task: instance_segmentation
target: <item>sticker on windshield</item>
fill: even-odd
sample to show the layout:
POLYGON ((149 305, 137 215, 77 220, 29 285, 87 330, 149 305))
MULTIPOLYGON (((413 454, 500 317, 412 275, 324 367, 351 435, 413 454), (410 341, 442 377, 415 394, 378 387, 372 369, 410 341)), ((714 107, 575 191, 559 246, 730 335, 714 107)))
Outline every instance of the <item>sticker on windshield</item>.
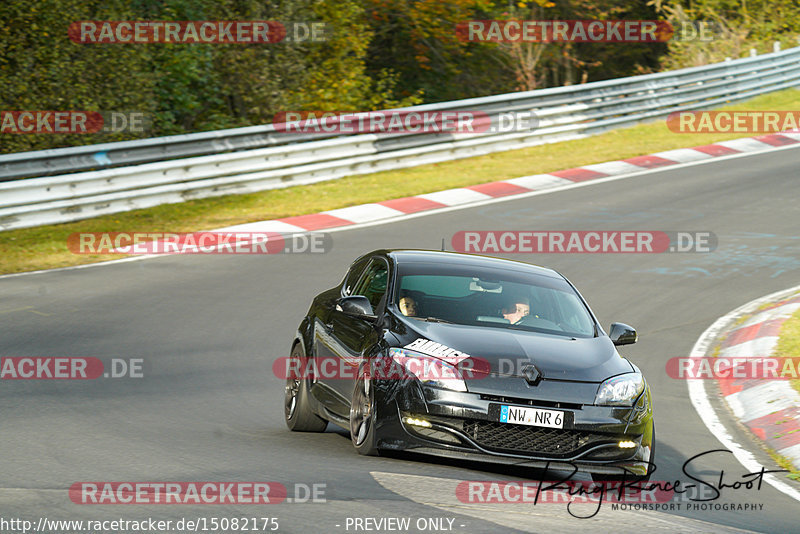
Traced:
POLYGON ((471 356, 465 353, 433 341, 422 338, 419 338, 404 347, 405 348, 438 358, 452 365, 455 365, 462 361, 471 357, 471 356))

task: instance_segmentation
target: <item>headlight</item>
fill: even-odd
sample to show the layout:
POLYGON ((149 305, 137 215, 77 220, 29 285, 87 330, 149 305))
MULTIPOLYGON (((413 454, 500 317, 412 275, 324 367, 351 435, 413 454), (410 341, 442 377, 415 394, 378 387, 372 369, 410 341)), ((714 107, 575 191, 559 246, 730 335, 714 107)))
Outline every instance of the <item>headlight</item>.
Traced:
POLYGON ((403 348, 391 348, 389 352, 393 360, 403 366, 406 371, 417 378, 423 385, 463 392, 467 391, 465 381, 456 367, 440 359, 403 348))
POLYGON ((596 395, 595 401, 594 405, 617 406, 632 406, 634 402, 643 391, 645 386, 643 377, 641 373, 636 372, 621 375, 608 379, 601 384, 596 395))

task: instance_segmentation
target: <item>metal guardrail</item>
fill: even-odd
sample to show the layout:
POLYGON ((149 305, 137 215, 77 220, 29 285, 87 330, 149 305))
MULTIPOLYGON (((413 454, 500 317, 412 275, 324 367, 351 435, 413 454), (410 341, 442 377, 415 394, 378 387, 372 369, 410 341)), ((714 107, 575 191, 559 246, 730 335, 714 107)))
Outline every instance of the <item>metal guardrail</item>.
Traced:
MULTIPOLYGON (((106 168, 189 157, 288 144, 305 140, 308 136, 294 134, 276 133, 272 124, 248 127, 110 143, 0 155, 0 182, 26 178, 106 168)), ((325 137, 317 134, 316 139, 325 137)))
POLYGON ((699 67, 577 85, 403 108, 416 111, 482 111, 494 117, 503 112, 534 112, 539 120, 535 129, 502 133, 376 134, 333 135, 282 133, 271 125, 0 156, 0 179, 58 171, 62 174, 0 182, 0 230, 72 221, 99 215, 217 195, 252 192, 479 155, 588 136, 668 115, 673 112, 711 107, 786 88, 800 86, 800 47, 784 51, 699 67), (113 168, 66 174, 71 171, 97 167, 102 164, 113 168))

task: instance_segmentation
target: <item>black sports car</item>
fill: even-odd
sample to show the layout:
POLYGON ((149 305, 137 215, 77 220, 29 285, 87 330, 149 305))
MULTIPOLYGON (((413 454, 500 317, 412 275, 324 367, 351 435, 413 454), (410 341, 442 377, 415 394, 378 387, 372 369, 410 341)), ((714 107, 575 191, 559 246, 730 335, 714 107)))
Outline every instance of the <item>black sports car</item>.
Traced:
POLYGON ((633 328, 614 322, 607 336, 579 292, 563 276, 553 270, 511 260, 448 252, 409 250, 378 250, 356 259, 339 285, 318 295, 299 326, 288 361, 284 419, 293 431, 323 431, 329 421, 350 430, 353 445, 360 454, 375 454, 381 450, 406 450, 433 455, 555 469, 578 469, 599 478, 613 478, 624 472, 640 477, 650 476, 654 459, 654 428, 650 390, 640 370, 617 352, 614 346, 634 343, 638 336, 633 328))

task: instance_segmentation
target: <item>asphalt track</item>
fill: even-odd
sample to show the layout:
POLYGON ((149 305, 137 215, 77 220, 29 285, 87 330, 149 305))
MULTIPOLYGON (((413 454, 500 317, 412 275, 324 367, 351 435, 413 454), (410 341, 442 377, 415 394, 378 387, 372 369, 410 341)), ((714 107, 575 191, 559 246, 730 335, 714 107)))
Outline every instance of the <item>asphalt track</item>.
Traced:
MULTIPOLYGON (((334 233, 334 250, 324 255, 237 256, 175 256, 0 279, 0 356, 94 356, 107 362, 111 358, 143 358, 144 378, 55 381, 0 381, 0 514, 3 518, 114 519, 253 516, 279 518, 280 532, 348 532, 346 517, 427 517, 454 517, 453 532, 621 530, 796 532, 800 503, 765 484, 761 489, 726 489, 715 503, 763 504, 762 511, 613 511, 608 503, 593 519, 574 519, 563 505, 467 505, 454 502, 451 492, 459 480, 507 480, 534 477, 535 473, 408 457, 368 458, 357 456, 344 432, 330 426, 325 434, 289 433, 282 412, 283 381, 271 375, 271 361, 287 354, 291 338, 313 295, 339 282, 350 260, 368 250, 385 247, 437 248, 459 230, 674 230, 713 231, 720 243, 714 253, 508 255, 558 269, 578 286, 606 328, 613 320, 633 324, 641 334, 639 343, 622 351, 643 369, 653 389, 657 424, 658 480, 689 480, 680 470, 689 457, 721 447, 691 407, 686 383, 666 376, 665 361, 688 354, 699 335, 717 318, 751 299, 800 283, 800 189, 797 182, 800 150, 790 149, 657 172, 540 195, 334 233), (268 505, 100 506, 75 505, 66 491, 76 481, 168 481, 277 481, 286 485, 326 483, 325 503, 268 505)), ((722 469, 727 482, 739 481, 745 470, 730 454, 715 453, 693 463, 697 476, 716 481, 722 469)), ((767 455, 721 413, 737 440, 770 466, 767 455)))

